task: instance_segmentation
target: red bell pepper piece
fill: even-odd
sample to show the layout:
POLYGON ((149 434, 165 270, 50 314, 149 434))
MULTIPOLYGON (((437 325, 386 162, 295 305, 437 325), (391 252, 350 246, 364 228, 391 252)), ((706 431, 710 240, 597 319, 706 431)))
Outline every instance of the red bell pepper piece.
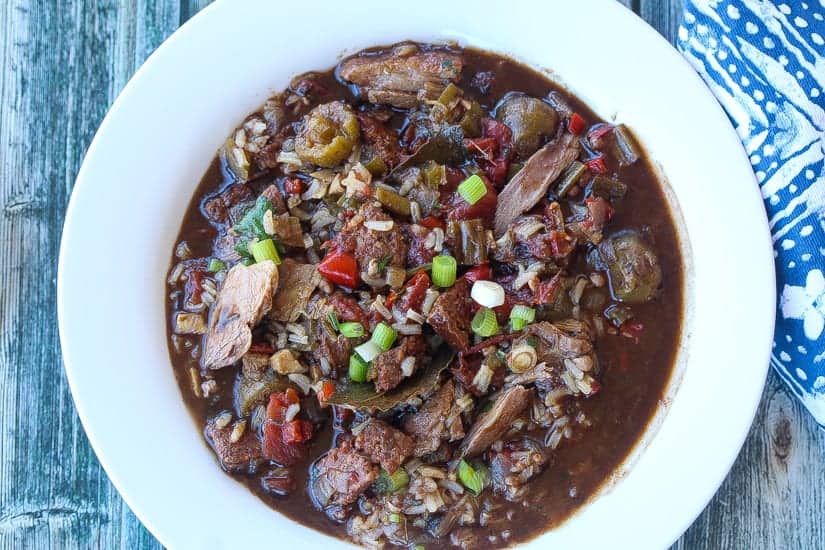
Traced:
POLYGON ((290 178, 285 181, 284 186, 284 190, 288 193, 294 195, 300 195, 303 191, 303 182, 298 178, 290 178))
POLYGON ((333 283, 350 288, 356 288, 358 285, 358 265, 357 261, 353 255, 340 249, 327 254, 324 258, 318 265, 318 271, 324 278, 333 283))
POLYGON ((406 285, 406 291, 399 305, 399 311, 406 312, 409 308, 419 312, 425 294, 430 285, 430 279, 425 271, 418 271, 410 280, 406 285))

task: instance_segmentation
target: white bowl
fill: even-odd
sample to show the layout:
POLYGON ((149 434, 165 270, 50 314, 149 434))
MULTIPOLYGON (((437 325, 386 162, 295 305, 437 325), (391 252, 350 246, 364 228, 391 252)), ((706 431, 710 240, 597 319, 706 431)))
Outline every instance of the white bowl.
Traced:
POLYGON ((162 543, 173 548, 236 548, 300 542, 305 549, 345 544, 286 519, 221 472, 184 405, 166 352, 165 279, 173 243, 192 192, 226 134, 272 93, 285 87, 293 74, 332 66, 343 52, 410 38, 425 41, 450 39, 504 53, 540 68, 548 68, 602 116, 621 120, 633 128, 669 182, 687 259, 687 315, 680 355, 682 379, 676 376, 657 423, 613 485, 560 527, 528 543, 528 547, 583 548, 663 548, 676 539, 706 505, 728 471, 748 431, 765 380, 774 318, 774 274, 768 227, 749 162, 726 116, 688 64, 653 30, 613 0, 520 4, 514 9, 478 9, 480 4, 419 0, 411 10, 381 1, 250 2, 216 2, 179 30, 151 56, 120 95, 98 131, 80 170, 67 214, 60 256, 58 291, 59 326, 67 374, 81 420, 100 461, 129 506, 162 543))

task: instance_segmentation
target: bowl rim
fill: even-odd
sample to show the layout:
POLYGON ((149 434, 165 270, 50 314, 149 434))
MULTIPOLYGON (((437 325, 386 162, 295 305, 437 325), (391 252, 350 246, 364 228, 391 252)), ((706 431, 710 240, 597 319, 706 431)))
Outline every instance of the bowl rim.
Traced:
MULTIPOLYGON (((110 428, 101 425, 98 412, 92 412, 89 406, 93 388, 89 386, 89 378, 80 365, 89 360, 89 353, 76 347, 72 335, 79 334, 76 323, 86 313, 70 295, 79 288, 77 249, 84 244, 78 240, 78 227, 83 225, 84 199, 101 185, 99 175, 94 173, 94 166, 101 163, 102 145, 136 97, 151 83, 152 73, 166 60, 208 25, 218 25, 220 19, 246 9, 260 7, 261 3, 251 0, 232 5, 227 1, 219 0, 193 17, 164 42, 138 70, 117 98, 92 141, 77 177, 66 215, 58 265, 58 319, 67 377, 78 412, 92 447, 121 495, 148 529, 167 546, 186 547, 192 544, 147 506, 143 497, 138 496, 124 466, 114 458, 106 430, 110 428)), ((747 220, 756 241, 763 244, 748 250, 755 265, 761 265, 762 271, 753 285, 764 293, 755 300, 750 311, 754 316, 749 322, 761 322, 755 332, 766 336, 764 349, 751 355, 763 357, 762 367, 757 366, 736 410, 739 419, 736 429, 726 434, 726 445, 713 470, 704 481, 705 488, 692 504, 690 513, 681 510, 681 520, 669 526, 668 534, 659 533, 656 540, 645 541, 652 548, 662 542, 671 544, 698 515, 713 495, 732 465, 746 436, 757 407, 767 373, 775 310, 775 281, 767 220, 763 214, 760 219, 747 220)), ((750 184, 753 190, 745 196, 749 211, 762 210, 761 198, 745 152, 722 110, 684 59, 656 32, 629 10, 610 0, 585 0, 581 6, 602 10, 636 33, 646 45, 655 44, 659 54, 681 78, 694 81, 693 87, 702 86, 704 114, 715 111, 716 126, 726 129, 714 138, 723 149, 739 157, 735 162, 741 175, 746 165, 750 177, 740 187, 750 184)), ((485 42, 451 27, 439 33, 445 39, 455 39, 485 49, 485 42)), ((684 360, 687 364, 694 333, 685 320, 684 360)), ((670 413, 669 409, 644 436, 653 442, 670 413)), ((688 280, 686 268, 685 287, 685 306, 690 317, 694 314, 688 293, 688 285, 695 291, 693 279, 688 280)), ((695 236, 686 229, 679 236, 688 247, 695 236)), ((641 462, 646 451, 638 444, 631 456, 641 462)), ((678 397, 678 376, 671 379, 674 402, 678 397)), ((583 99, 604 117, 609 118, 589 99, 583 99)), ((584 510, 580 510, 570 522, 578 522, 584 510)), ((567 82, 553 74, 552 78, 567 87, 567 82)), ((574 86, 570 86, 580 98, 584 95, 574 86)), ((547 532, 532 541, 544 541, 547 532)), ((601 490, 597 501, 586 506, 592 506, 603 497, 601 490)), ((674 207, 674 218, 682 211, 674 207)), ((365 4, 379 5, 372 1, 365 4)), ((626 474, 620 469, 621 478, 626 474)))

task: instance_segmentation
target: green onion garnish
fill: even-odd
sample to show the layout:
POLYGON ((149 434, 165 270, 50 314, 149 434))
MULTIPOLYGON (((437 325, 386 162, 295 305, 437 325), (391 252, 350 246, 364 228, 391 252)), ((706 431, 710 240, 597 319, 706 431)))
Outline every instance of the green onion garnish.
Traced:
POLYGON ((461 197, 467 202, 472 205, 476 203, 487 194, 487 188, 481 177, 476 174, 473 174, 459 185, 457 190, 461 197))
POLYGON ((212 258, 209 262, 207 268, 209 272, 215 273, 219 272, 226 268, 226 266, 224 262, 216 258, 212 258))
POLYGON ((480 494, 484 488, 486 480, 486 471, 481 467, 475 468, 462 459, 459 464, 458 469, 458 477, 462 484, 471 492, 476 496, 480 494))
POLYGON ((388 518, 391 523, 398 523, 402 520, 400 514, 396 513, 392 513, 390 514, 389 514, 388 518))
POLYGON ((327 320, 335 332, 338 332, 340 328, 340 324, 335 312, 331 312, 327 314, 327 320))
POLYGON ((366 382, 368 371, 368 365, 357 353, 353 353, 350 357, 349 364, 349 369, 348 373, 351 380, 355 382, 366 382))
POLYGON ((432 263, 432 280, 435 285, 442 288, 451 287, 456 281, 457 263, 454 257, 446 255, 434 256, 432 263))
POLYGON ((492 336, 498 332, 498 325, 495 313, 491 310, 487 308, 481 308, 472 319, 471 324, 472 331, 480 336, 485 337, 492 336))
POLYGON ((519 331, 523 329, 526 325, 526 320, 521 318, 515 317, 511 317, 510 321, 513 331, 519 331))
POLYGON ((376 343, 370 340, 354 348, 355 352, 366 362, 370 362, 383 351, 376 343))
POLYGON ((512 309, 510 315, 510 319, 521 319, 529 323, 533 322, 535 319, 535 309, 521 304, 516 304, 512 309))
POLYGON ((340 323, 338 331, 347 338, 356 338, 364 335, 364 329, 361 323, 357 322, 344 322, 346 323, 340 323))
POLYGON ((382 468, 380 473, 373 485, 373 488, 377 493, 386 494, 395 492, 406 486, 409 482, 409 477, 406 471, 403 467, 399 467, 394 473, 390 474, 382 468))
POLYGON ((281 260, 274 243, 271 239, 267 239, 250 244, 249 249, 253 256, 256 262, 262 262, 267 260, 271 260, 277 265, 281 265, 281 260))
POLYGON ((413 550, 426 550, 426 548, 424 545, 418 544, 416 544, 413 550))
POLYGON ((386 351, 390 349, 395 341, 397 336, 396 331, 391 327, 385 323, 381 322, 376 327, 371 337, 371 341, 375 343, 381 350, 386 351))

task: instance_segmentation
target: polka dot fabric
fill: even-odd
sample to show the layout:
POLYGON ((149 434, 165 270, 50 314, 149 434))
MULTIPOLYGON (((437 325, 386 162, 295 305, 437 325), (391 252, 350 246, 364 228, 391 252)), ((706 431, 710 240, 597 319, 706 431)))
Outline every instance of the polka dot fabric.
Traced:
POLYGON ((771 360, 773 366, 821 425, 825 427, 825 0, 771 2, 764 0, 687 0, 683 23, 679 30, 677 46, 702 76, 728 114, 745 146, 761 189, 773 237, 778 287, 777 321, 771 360))

